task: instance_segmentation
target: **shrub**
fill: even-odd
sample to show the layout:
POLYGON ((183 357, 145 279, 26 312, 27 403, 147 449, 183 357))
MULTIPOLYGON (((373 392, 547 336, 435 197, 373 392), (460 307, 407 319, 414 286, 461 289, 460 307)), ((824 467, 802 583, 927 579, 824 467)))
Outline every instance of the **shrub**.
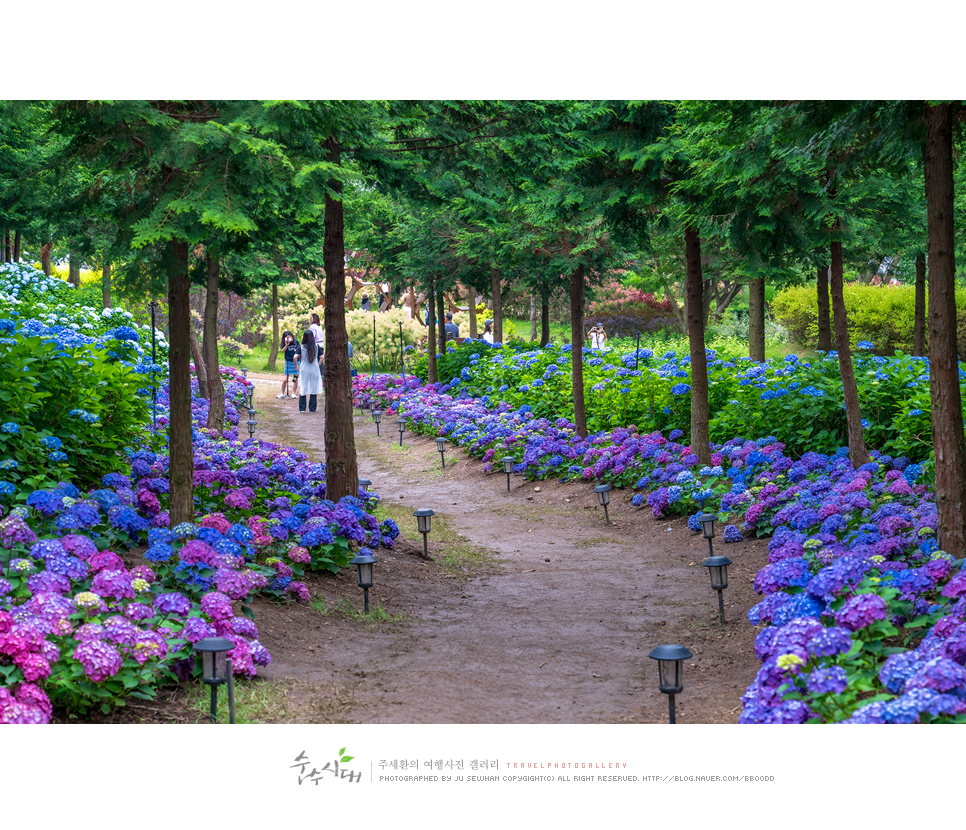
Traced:
POLYGON ((650 333, 662 330, 680 331, 680 326, 667 299, 661 300, 639 289, 627 288, 615 282, 609 282, 596 291, 603 298, 588 304, 586 319, 587 327, 598 325, 603 326, 609 337, 633 337, 640 333, 650 333))
MULTIPOLYGON (((846 284, 842 290, 848 316, 850 343, 853 349, 859 341, 873 341, 876 354, 891 355, 898 351, 910 354, 913 350, 915 291, 914 286, 878 287, 860 284, 846 284)), ((810 349, 817 346, 818 327, 816 290, 814 285, 787 288, 776 295, 772 302, 773 314, 799 345, 810 349)), ((966 343, 966 289, 958 289, 956 293, 957 317, 957 335, 959 343, 966 343)))

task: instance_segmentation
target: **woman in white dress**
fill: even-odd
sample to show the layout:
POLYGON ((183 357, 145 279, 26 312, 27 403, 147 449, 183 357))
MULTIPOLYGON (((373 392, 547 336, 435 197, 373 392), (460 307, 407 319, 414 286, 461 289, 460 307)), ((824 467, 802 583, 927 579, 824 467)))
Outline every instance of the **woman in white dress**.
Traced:
POLYGON ((303 335, 301 343, 301 360, 299 372, 300 393, 299 402, 299 412, 306 412, 306 402, 308 402, 308 412, 317 412, 317 397, 322 388, 322 380, 320 366, 320 356, 317 348, 314 333, 308 329, 303 335))

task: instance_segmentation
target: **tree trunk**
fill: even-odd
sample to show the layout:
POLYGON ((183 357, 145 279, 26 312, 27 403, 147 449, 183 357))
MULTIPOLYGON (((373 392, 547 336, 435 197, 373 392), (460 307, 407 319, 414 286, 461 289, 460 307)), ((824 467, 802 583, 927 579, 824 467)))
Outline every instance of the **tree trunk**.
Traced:
MULTIPOLYGON (((686 318, 686 307, 683 313, 668 286, 664 286, 664 294, 680 327, 683 333, 687 331, 686 318)), ((685 291, 685 304, 686 306, 687 296, 685 291)))
POLYGON ((273 332, 272 343, 269 358, 269 365, 272 370, 276 370, 276 363, 279 350, 279 339, 280 335, 279 328, 279 312, 278 285, 272 284, 272 318, 273 332))
POLYGON ((692 452, 697 455, 701 464, 711 465, 709 414, 709 399, 705 337, 705 315, 699 234, 695 228, 688 226, 685 230, 687 281, 686 289, 688 332, 691 362, 691 430, 690 440, 692 452))
POLYGON ((446 340, 444 295, 441 289, 436 292, 436 303, 438 319, 438 347, 440 355, 446 355, 446 340))
MULTIPOLYGON (((358 476, 356 448, 354 441, 351 370, 348 357, 345 297, 345 271, 344 220, 341 182, 334 179, 329 182, 325 203, 323 261, 326 278, 324 319, 325 337, 324 378, 325 400, 324 412, 325 430, 326 498, 337 503, 344 496, 358 497, 358 476)), ((336 136, 330 136, 326 143, 329 163, 336 165, 340 164, 340 146, 336 136)))
POLYGON ((170 401, 169 448, 170 522, 172 527, 184 522, 192 522, 194 517, 193 498, 193 452, 191 407, 190 361, 191 357, 190 334, 190 281, 188 273, 188 243, 182 240, 171 240, 169 244, 168 278, 169 348, 169 397, 170 401))
POLYGON ((966 555, 966 540, 964 536, 964 512, 966 508, 966 439, 963 428, 963 417, 957 354, 954 244, 954 174, 952 150, 952 130, 953 108, 950 104, 926 105, 925 109, 926 139, 924 150, 924 165, 928 236, 928 312, 931 403, 935 465, 935 495, 938 513, 938 542, 940 549, 958 559, 966 555))
POLYGON ((717 302, 718 292, 718 280, 703 280, 701 288, 701 308, 704 315, 704 331, 708 331, 708 325, 711 321, 711 310, 717 302))
POLYGON ((52 242, 48 241, 41 246, 41 259, 42 271, 47 277, 51 276, 51 262, 52 242))
POLYGON ((21 255, 21 243, 22 239, 20 230, 16 230, 14 238, 13 257, 13 262, 19 262, 21 255))
POLYGON ((574 410, 574 420, 577 434, 582 438, 587 438, 588 429, 585 404, 583 374, 583 340, 585 296, 584 265, 580 264, 571 276, 570 294, 571 300, 572 357, 572 383, 574 410))
POLYGON ((206 253, 207 276, 206 297, 204 316, 203 343, 205 363, 208 377, 208 386, 211 397, 206 428, 216 430, 219 434, 223 433, 225 417, 225 394, 224 385, 220 373, 217 328, 219 297, 219 272, 220 262, 218 256, 206 253))
POLYGON ((76 287, 80 288, 80 275, 79 254, 73 249, 71 249, 69 255, 69 269, 68 282, 76 287))
POLYGON ((112 306, 111 266, 111 262, 105 262, 102 268, 102 279, 101 283, 102 291, 102 307, 106 309, 112 306))
POLYGON ((476 307, 476 289, 468 286, 469 304, 469 337, 475 340, 479 337, 476 307))
POLYGON ((832 347, 831 322, 829 296, 829 267, 821 264, 817 269, 817 299, 818 321, 818 340, 817 349, 823 351, 830 351, 832 347))
MULTIPOLYGON (((831 249, 830 289, 836 345, 843 387, 848 429, 849 453, 853 468, 857 469, 870 461, 865 444, 862 423, 862 417, 855 376, 851 358, 846 311, 843 294, 843 266, 841 241, 832 241, 831 249)), ((837 220, 833 230, 838 228, 837 220)))
POLYGON ((4 245, 3 262, 7 263, 11 262, 11 241, 9 228, 4 233, 4 245))
POLYGON ((536 294, 531 291, 530 298, 530 343, 535 342, 537 338, 537 311, 536 294))
POLYGON ((544 284, 541 288, 541 338, 540 343, 541 347, 545 347, 550 341, 550 322, 549 299, 549 287, 544 284))
POLYGON ((210 399, 206 369, 200 345, 193 322, 189 327, 190 346, 199 388, 199 397, 206 400, 210 399))
POLYGON ((925 254, 921 252, 917 256, 915 262, 916 275, 915 290, 914 329, 914 336, 913 355, 918 356, 926 356, 926 263, 925 254))
POLYGON ((749 355, 751 359, 760 363, 765 361, 765 282, 763 277, 749 280, 749 355))
POLYGON ((428 309, 427 319, 428 331, 427 349, 428 367, 428 383, 436 383, 438 380, 438 370, 436 356, 436 322, 437 324, 436 297, 433 281, 431 281, 429 289, 427 293, 428 309))
POLYGON ((494 266, 491 270, 491 283, 493 319, 493 339, 494 343, 503 343, 503 316, 501 286, 501 281, 499 269, 494 266))

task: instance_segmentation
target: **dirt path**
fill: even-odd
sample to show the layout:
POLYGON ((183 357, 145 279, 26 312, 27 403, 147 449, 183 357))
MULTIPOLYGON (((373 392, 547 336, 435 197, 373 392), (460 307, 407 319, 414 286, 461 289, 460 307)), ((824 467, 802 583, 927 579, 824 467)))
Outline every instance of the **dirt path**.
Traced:
MULTIPOLYGON (((369 624, 346 610, 363 605, 353 571, 311 579, 312 596, 321 596, 329 614, 312 607, 258 604, 260 638, 273 654, 272 664, 261 674, 269 680, 297 682, 295 695, 318 700, 336 692, 352 701, 343 709, 345 720, 368 723, 564 723, 667 722, 667 698, 658 692, 656 664, 647 654, 659 643, 680 643, 695 653, 685 666, 685 689, 676 699, 680 723, 735 723, 740 711, 739 698, 759 667, 752 648, 755 631, 744 615, 757 600, 750 585, 767 552, 763 541, 722 544, 718 530, 716 551, 733 559, 725 596, 726 626, 718 623, 717 598, 703 563, 708 544, 681 521, 654 520, 648 510, 631 507, 627 491, 615 492, 608 525, 589 485, 513 480, 508 494, 504 474, 484 475, 480 462, 450 448, 445 471, 433 440, 406 432, 401 449, 395 423, 383 424, 379 438, 371 420, 356 413, 355 424, 360 473, 384 499, 379 512, 397 520, 404 537, 393 551, 379 550, 371 602, 387 619, 369 624), (421 559, 422 542, 411 514, 418 507, 431 507, 436 514, 429 544, 432 562, 421 559)), ((278 382, 273 376, 248 374, 256 384, 257 438, 293 445, 323 460, 323 413, 299 414, 295 400, 277 400, 278 382)))

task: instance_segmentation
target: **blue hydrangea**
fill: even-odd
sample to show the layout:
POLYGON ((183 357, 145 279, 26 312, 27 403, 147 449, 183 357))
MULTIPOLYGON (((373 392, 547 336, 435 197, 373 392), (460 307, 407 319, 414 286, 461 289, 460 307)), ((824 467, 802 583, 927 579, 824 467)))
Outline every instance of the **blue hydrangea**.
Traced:
POLYGON ((742 541, 743 537, 738 528, 733 525, 727 525, 724 530, 722 536, 724 541, 729 543, 742 541))
POLYGON ((8 434, 19 434, 20 428, 18 424, 14 422, 4 422, 0 427, 0 432, 8 434))

